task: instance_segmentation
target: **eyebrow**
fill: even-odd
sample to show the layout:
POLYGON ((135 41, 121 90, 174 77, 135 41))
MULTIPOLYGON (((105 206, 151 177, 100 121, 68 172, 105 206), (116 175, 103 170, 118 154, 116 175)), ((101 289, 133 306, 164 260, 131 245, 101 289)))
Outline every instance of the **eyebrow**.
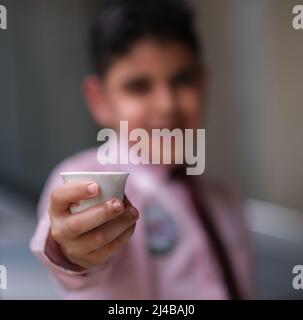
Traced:
POLYGON ((131 76, 122 82, 122 86, 125 87, 127 87, 132 84, 136 83, 149 81, 149 77, 146 75, 141 75, 143 74, 139 75, 131 76))
MULTIPOLYGON (((169 76, 169 81, 172 81, 177 77, 183 74, 192 74, 196 75, 198 74, 198 70, 197 64, 193 63, 192 63, 181 67, 180 69, 169 76)), ((139 74, 137 75, 129 76, 129 77, 125 79, 122 83, 122 87, 127 88, 127 87, 136 83, 148 82, 151 80, 150 79, 149 75, 143 74, 139 74)))
POLYGON ((181 68, 170 77, 170 80, 174 80, 177 77, 184 74, 191 74, 198 75, 198 65, 193 63, 186 65, 181 68))

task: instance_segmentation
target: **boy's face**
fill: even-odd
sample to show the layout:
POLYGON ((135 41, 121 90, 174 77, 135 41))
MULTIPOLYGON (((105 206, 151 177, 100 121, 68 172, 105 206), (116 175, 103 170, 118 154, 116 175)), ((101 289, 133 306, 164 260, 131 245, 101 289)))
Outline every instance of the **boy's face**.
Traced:
POLYGON ((118 59, 111 66, 101 81, 88 77, 85 86, 87 99, 95 119, 102 126, 118 129, 121 120, 128 120, 129 129, 142 128, 148 131, 154 128, 166 128, 170 129, 179 128, 198 128, 201 120, 202 102, 202 92, 201 88, 202 80, 201 70, 198 62, 188 47, 178 42, 157 42, 153 40, 145 39, 136 44, 128 54, 118 59))
POLYGON ((84 88, 89 106, 96 121, 104 127, 111 127, 118 130, 121 119, 128 121, 129 130, 136 128, 142 128, 149 132, 153 129, 160 129, 167 128, 171 130, 175 128, 183 129, 188 128, 197 129, 201 123, 202 111, 202 77, 200 65, 189 48, 178 42, 158 42, 154 40, 144 39, 136 44, 128 54, 117 59, 112 65, 102 79, 94 76, 87 77, 84 88))

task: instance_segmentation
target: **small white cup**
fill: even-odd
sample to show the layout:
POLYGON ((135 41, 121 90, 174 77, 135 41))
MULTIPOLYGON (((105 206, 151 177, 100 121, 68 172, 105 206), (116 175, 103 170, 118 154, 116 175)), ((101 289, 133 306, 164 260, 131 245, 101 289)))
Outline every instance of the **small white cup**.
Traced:
POLYGON ((117 198, 121 201, 123 201, 124 195, 124 191, 127 178, 130 173, 124 172, 61 172, 60 174, 65 184, 76 181, 93 181, 97 183, 100 187, 101 192, 98 196, 92 199, 86 200, 82 200, 79 205, 70 207, 70 212, 74 213, 82 211, 90 207, 95 205, 100 204, 112 198, 117 198))

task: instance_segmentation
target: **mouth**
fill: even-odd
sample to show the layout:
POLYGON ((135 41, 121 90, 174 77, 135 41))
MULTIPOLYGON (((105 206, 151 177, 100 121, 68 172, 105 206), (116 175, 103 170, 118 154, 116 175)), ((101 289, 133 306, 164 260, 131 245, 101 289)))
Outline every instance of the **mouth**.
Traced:
POLYGON ((167 123, 152 123, 150 126, 151 129, 167 129, 171 131, 175 129, 179 129, 183 130, 185 129, 183 124, 179 123, 169 123, 165 122, 167 123))

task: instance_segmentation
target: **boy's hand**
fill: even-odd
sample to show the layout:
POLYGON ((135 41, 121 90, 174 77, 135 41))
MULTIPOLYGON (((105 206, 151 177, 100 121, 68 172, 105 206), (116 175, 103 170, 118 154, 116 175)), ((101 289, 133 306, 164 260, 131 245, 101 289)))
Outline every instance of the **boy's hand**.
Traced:
POLYGON ((99 192, 102 192, 97 184, 93 182, 75 182, 66 184, 55 189, 51 196, 51 203, 49 211, 51 223, 51 235, 55 241, 59 243, 63 253, 69 261, 83 268, 88 268, 102 265, 118 250, 126 243, 133 233, 138 216, 138 211, 129 202, 126 197, 123 203, 117 199, 113 199, 102 204, 91 207, 79 213, 71 214, 69 208, 72 203, 76 203, 82 200, 93 198, 97 196, 99 192))

